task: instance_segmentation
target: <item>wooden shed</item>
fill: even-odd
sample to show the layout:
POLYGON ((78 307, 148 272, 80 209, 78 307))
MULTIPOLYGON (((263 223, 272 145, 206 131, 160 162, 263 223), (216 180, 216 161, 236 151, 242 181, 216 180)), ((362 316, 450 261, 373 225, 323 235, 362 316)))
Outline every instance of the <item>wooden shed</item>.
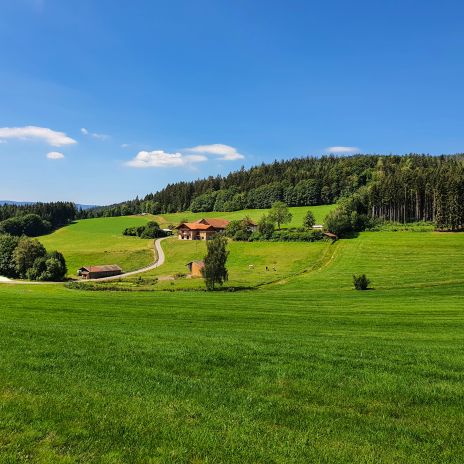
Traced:
POLYGON ((202 271, 204 269, 205 265, 203 261, 192 261, 187 264, 188 269, 191 276, 194 277, 201 277, 203 276, 202 271))
POLYGON ((122 269, 117 265, 100 265, 98 266, 87 266, 81 267, 78 271, 78 276, 80 276, 84 279, 95 279, 107 277, 116 276, 122 274, 122 269))

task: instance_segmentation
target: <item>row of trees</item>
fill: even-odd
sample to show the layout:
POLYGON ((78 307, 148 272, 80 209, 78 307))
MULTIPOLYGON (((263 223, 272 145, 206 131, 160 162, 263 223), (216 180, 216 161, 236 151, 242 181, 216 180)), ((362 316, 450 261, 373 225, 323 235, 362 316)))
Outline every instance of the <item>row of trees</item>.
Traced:
POLYGON ((264 164, 248 169, 243 168, 226 176, 209 177, 191 182, 180 182, 167 185, 164 189, 141 198, 105 207, 96 208, 79 212, 82 218, 146 213, 157 214, 189 210, 200 211, 232 211, 247 208, 269 208, 275 201, 282 201, 291 206, 306 206, 332 203, 342 196, 352 193, 369 181, 370 171, 375 167, 378 156, 339 157, 333 156, 296 158, 291 160, 277 161, 271 164, 264 164))
POLYGON ((229 211, 251 208, 267 208, 279 201, 291 206, 304 206, 329 204, 360 193, 363 197, 362 208, 356 212, 369 218, 404 223, 414 221, 434 221, 439 228, 456 230, 462 228, 464 223, 464 155, 436 156, 411 154, 403 156, 360 155, 345 157, 302 158, 265 164, 247 170, 243 169, 223 177, 219 176, 195 181, 170 184, 160 191, 134 200, 115 205, 80 212, 80 217, 114 216, 147 212, 155 214, 187 210, 198 212, 229 211))
POLYGON ((464 229, 464 159, 460 156, 452 157, 405 157, 386 164, 384 159, 379 160, 371 182, 354 193, 341 199, 336 210, 330 213, 325 221, 326 228, 336 234, 341 236, 370 227, 380 221, 392 221, 401 223, 422 222, 433 222, 438 229, 455 231, 464 229))
POLYGON ((76 218, 78 211, 75 204, 71 202, 53 202, 49 203, 36 203, 25 205, 7 204, 0 206, 0 222, 10 218, 21 217, 27 215, 37 215, 43 220, 48 222, 53 229, 67 224, 76 218))
POLYGON ((270 240, 279 241, 316 241, 323 239, 323 233, 320 231, 314 231, 315 219, 311 211, 308 210, 303 220, 302 227, 288 229, 281 232, 281 225, 290 223, 292 219, 292 215, 287 205, 282 202, 275 202, 267 215, 263 215, 258 224, 257 230, 251 226, 252 222, 247 216, 241 220, 235 220, 230 222, 225 231, 226 236, 236 241, 266 241, 270 240))
POLYGON ((42 281, 60 281, 64 279, 67 271, 66 263, 62 254, 56 251, 48 253, 45 248, 38 240, 25 237, 17 237, 9 235, 0 235, 0 275, 11 278, 18 278, 42 281))

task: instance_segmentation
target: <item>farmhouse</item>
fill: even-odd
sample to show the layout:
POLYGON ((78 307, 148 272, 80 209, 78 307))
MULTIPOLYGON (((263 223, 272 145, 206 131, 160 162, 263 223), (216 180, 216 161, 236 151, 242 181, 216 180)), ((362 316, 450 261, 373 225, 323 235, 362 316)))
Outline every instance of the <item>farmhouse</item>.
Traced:
POLYGON ((78 271, 78 276, 80 276, 84 279, 95 279, 114 276, 122 274, 122 269, 117 265, 102 265, 98 266, 87 266, 81 267, 78 271))
POLYGON ((244 221, 246 225, 247 230, 250 232, 254 232, 258 230, 258 224, 255 223, 255 222, 248 218, 245 218, 244 221))
POLYGON ((178 238, 181 240, 206 240, 211 239, 214 234, 220 232, 224 231, 229 223, 229 221, 222 219, 202 219, 189 223, 188 222, 180 224, 177 228, 178 230, 178 238))
POLYGON ((202 269, 203 271, 205 265, 203 261, 192 261, 187 264, 188 270, 192 277, 202 277, 202 269))

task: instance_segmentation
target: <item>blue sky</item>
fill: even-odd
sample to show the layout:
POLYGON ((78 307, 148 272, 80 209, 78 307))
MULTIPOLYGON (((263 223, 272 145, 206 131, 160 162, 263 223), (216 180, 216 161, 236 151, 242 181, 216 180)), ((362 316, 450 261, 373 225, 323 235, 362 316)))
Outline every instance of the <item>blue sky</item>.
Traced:
POLYGON ((147 1, 116 2, 112 0, 0 0, 0 199, 52 201, 61 199, 96 204, 117 202, 154 191, 171 182, 218 174, 267 161, 303 155, 320 155, 326 152, 400 153, 419 152, 438 154, 464 152, 464 31, 464 5, 457 1, 277 1, 245 0, 147 1))

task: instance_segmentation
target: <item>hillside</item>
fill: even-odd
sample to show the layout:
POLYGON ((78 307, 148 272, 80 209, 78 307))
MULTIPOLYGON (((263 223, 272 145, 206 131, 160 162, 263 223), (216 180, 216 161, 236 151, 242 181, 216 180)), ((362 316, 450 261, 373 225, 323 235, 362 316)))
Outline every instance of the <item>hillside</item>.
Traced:
POLYGON ((308 206, 332 204, 342 199, 355 197, 355 209, 351 211, 370 220, 382 220, 402 222, 427 221, 434 222, 439 228, 456 230, 464 227, 464 155, 435 156, 410 154, 405 156, 359 155, 343 157, 328 156, 299 158, 266 164, 238 171, 225 176, 210 177, 192 182, 181 182, 168 185, 160 191, 123 203, 81 212, 81 217, 116 216, 145 212, 155 214, 190 210, 194 212, 229 211, 259 208, 269 208, 275 201, 283 201, 289 206, 308 206))
MULTIPOLYGON (((1 445, 3 458, 13 461, 20 451, 37 463, 86 461, 101 462, 290 462, 437 463, 460 464, 464 452, 462 439, 464 399, 462 393, 464 359, 462 351, 464 280, 464 234, 429 232, 363 232, 357 238, 340 240, 329 248, 328 260, 305 272, 249 292, 113 292, 72 290, 57 286, 0 286, 2 313, 0 324, 1 445), (351 274, 365 271, 372 280, 374 289, 365 293, 352 290, 351 274)), ((301 246, 315 255, 299 255, 308 264, 315 259, 319 244, 277 244, 301 246)), ((230 259, 233 268, 248 254, 235 250, 230 259)), ((105 219, 109 230, 114 230, 114 219, 105 219)))
POLYGON ((127 227, 142 225, 148 221, 149 217, 124 217, 81 220, 57 230, 51 234, 38 238, 48 250, 60 250, 67 262, 68 276, 76 277, 77 269, 85 265, 119 264, 124 271, 131 271, 145 266, 153 261, 153 241, 141 239, 134 237, 123 236, 122 231, 127 227))
MULTIPOLYGON (((163 228, 169 225, 177 225, 186 219, 193 221, 206 215, 202 213, 184 212, 172 214, 153 216, 129 216, 109 218, 97 218, 77 221, 52 233, 38 238, 48 250, 60 250, 66 259, 68 266, 68 277, 75 277, 77 269, 84 265, 117 264, 121 266, 124 271, 131 271, 145 266, 153 260, 153 241, 140 239, 136 237, 122 236, 124 228, 142 225, 151 220, 157 220, 163 228)), ((303 216, 308 210, 312 211, 317 221, 322 222, 329 211, 333 209, 333 204, 308 208, 291 208, 293 218, 290 224, 284 226, 289 227, 300 227, 303 222, 303 216)), ((221 217, 228 220, 242 219, 246 216, 258 221, 262 215, 266 214, 268 210, 247 210, 226 213, 215 213, 207 214, 208 217, 221 217)), ((177 272, 185 272, 185 263, 182 263, 182 268, 177 272)), ((159 268, 161 273, 163 268, 159 268)))

